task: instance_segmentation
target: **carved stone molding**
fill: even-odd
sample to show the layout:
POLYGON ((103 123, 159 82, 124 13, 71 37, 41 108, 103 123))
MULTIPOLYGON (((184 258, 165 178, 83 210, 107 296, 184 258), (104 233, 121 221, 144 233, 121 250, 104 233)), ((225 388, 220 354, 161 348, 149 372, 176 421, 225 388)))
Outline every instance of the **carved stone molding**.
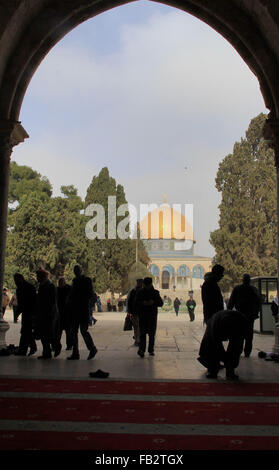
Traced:
POLYGON ((4 120, 0 120, 0 158, 2 161, 10 158, 11 152, 12 154, 13 147, 24 141, 29 136, 25 130, 22 126, 20 122, 15 122, 4 120))
POLYGON ((275 153, 275 164, 278 169, 279 167, 279 120, 277 119, 267 119, 264 125, 263 130, 263 135, 264 139, 268 142, 269 147, 273 149, 275 153))

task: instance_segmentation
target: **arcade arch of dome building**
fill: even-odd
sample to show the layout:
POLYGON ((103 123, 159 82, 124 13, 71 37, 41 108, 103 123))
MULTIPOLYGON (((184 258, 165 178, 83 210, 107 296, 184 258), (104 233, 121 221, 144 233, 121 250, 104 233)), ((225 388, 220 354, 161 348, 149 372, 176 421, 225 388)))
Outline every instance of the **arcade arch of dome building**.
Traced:
MULTIPOLYGON (((14 146, 24 141, 29 136, 19 121, 21 105, 30 80, 41 62, 54 45, 64 36, 78 25, 102 12, 129 2, 122 0, 0 0, 0 201, 0 296, 3 284, 6 236, 10 156, 14 146)), ((277 171, 277 182, 279 178, 279 35, 279 0, 231 0, 227 3, 223 0, 162 0, 161 3, 178 8, 199 18, 221 34, 237 51, 258 79, 265 104, 269 112, 265 128, 264 135, 275 152, 275 163, 277 171)))

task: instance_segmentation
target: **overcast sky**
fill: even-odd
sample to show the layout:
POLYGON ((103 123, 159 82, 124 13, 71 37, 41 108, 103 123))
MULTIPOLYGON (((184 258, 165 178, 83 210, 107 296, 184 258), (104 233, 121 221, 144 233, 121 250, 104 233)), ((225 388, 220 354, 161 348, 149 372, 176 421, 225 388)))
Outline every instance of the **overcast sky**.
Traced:
POLYGON ((208 241, 210 232, 218 227, 220 195, 215 188, 215 178, 219 163, 233 148, 234 143, 243 137, 251 119, 266 110, 257 80, 238 54, 228 42, 205 24, 182 11, 147 1, 140 1, 111 10, 92 19, 79 26, 56 45, 41 64, 31 81, 23 103, 20 119, 31 138, 13 150, 13 158, 17 163, 28 165, 50 179, 55 195, 59 195, 61 185, 74 184, 83 198, 94 174, 107 165, 111 175, 125 187, 127 200, 138 208, 140 203, 162 203, 165 195, 168 203, 194 204, 195 254, 213 257, 214 251, 208 241))

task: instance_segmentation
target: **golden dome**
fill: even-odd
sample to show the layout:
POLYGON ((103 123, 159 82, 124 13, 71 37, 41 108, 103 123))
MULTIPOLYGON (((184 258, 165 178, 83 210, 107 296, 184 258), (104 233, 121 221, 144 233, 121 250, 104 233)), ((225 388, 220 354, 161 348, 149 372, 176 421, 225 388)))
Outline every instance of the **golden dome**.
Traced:
POLYGON ((184 215, 180 212, 172 208, 167 204, 162 204, 160 207, 148 213, 140 222, 140 231, 142 239, 165 239, 188 240, 193 240, 193 228, 184 215))

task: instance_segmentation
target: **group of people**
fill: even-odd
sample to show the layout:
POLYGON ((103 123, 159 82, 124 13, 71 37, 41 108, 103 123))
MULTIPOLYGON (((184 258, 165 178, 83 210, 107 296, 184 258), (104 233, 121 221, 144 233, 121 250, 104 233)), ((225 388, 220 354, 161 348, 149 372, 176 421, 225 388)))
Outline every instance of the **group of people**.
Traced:
POLYGON ((67 350, 72 350, 72 354, 66 359, 75 360, 79 359, 78 333, 79 329, 89 352, 88 359, 92 359, 97 354, 97 349, 88 330, 90 313, 92 313, 92 308, 97 300, 92 281, 89 277, 83 276, 80 265, 75 265, 74 270, 75 276, 71 285, 67 285, 64 278, 60 278, 57 289, 49 278, 49 273, 43 269, 38 270, 36 274, 39 287, 37 291, 33 285, 25 280, 23 274, 15 273, 14 280, 16 285, 17 315, 22 315, 20 340, 18 350, 16 354, 21 356, 32 355, 37 351, 36 340, 40 340, 43 348, 42 355, 38 359, 51 359, 53 352, 56 358, 62 350, 61 339, 63 331, 65 330, 67 350))
POLYGON ((134 331, 135 346, 138 346, 138 350, 137 354, 142 358, 144 357, 146 350, 148 336, 148 351, 149 355, 154 356, 155 335, 156 335, 157 324, 158 308, 163 306, 163 301, 158 290, 155 289, 152 283, 152 278, 147 277, 143 279, 137 279, 135 287, 130 290, 127 299, 127 312, 131 319, 134 331))
MULTIPOLYGON (((91 278, 83 275, 80 266, 76 265, 73 270, 75 275, 71 285, 67 284, 64 278, 60 278, 57 289, 49 278, 49 273, 43 269, 38 270, 36 274, 39 286, 37 290, 33 285, 25 280, 23 274, 17 273, 13 277, 16 285, 15 303, 16 311, 14 322, 21 313, 22 319, 20 340, 17 355, 23 356, 32 355, 37 351, 36 340, 40 340, 43 348, 42 355, 37 359, 48 359, 59 356, 62 348, 61 338, 65 330, 67 350, 72 350, 72 354, 66 359, 71 360, 79 360, 78 333, 79 329, 89 352, 88 359, 92 359, 97 354, 97 349, 88 330, 90 314, 91 316, 97 299, 91 278)), ((239 364, 240 356, 244 348, 245 357, 249 357, 252 352, 254 323, 259 314, 261 302, 257 289, 250 284, 250 275, 244 274, 242 283, 234 288, 225 309, 222 293, 218 284, 224 274, 224 267, 216 263, 210 272, 205 275, 201 291, 203 306, 204 322, 206 329, 200 345, 198 361, 208 369, 207 378, 216 378, 220 369, 225 368, 227 379, 238 379, 235 370, 239 364), (228 341, 228 345, 225 351, 223 341, 228 341)), ((148 354, 154 357, 154 349, 157 324, 158 308, 163 306, 163 301, 158 290, 153 287, 151 276, 143 279, 137 279, 136 286, 130 290, 127 299, 127 312, 133 324, 135 344, 138 348, 137 354, 143 359, 146 351, 148 337, 148 354)), ((195 301, 191 298, 193 308, 190 314, 190 320, 194 320, 195 301)))
POLYGON ((259 293, 255 287, 251 285, 249 274, 245 274, 242 280, 242 284, 235 286, 230 297, 227 305, 227 309, 224 309, 224 300, 218 283, 224 276, 224 267, 216 263, 213 267, 211 272, 206 274, 204 280, 201 291, 203 306, 204 321, 206 328, 200 347, 198 361, 208 369, 207 378, 217 378, 218 371, 225 366, 227 379, 238 379, 235 370, 239 364, 241 354, 244 348, 245 357, 249 357, 252 351, 253 341, 254 321, 258 316, 260 309, 261 302, 259 293), (224 340, 229 342, 226 351, 223 345, 224 340))

